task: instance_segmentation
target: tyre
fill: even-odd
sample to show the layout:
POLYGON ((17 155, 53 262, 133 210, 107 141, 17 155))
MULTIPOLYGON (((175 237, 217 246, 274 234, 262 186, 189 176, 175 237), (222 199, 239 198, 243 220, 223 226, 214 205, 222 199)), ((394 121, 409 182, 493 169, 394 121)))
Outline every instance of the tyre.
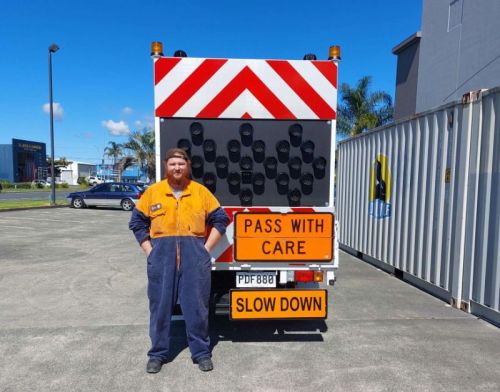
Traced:
POLYGON ((121 206, 124 211, 131 211, 134 207, 135 206, 133 202, 129 199, 125 199, 121 201, 121 206))
POLYGON ((85 205, 85 204, 82 198, 78 197, 77 197, 73 199, 71 203, 72 207, 77 208, 75 209, 80 209, 84 207, 85 205))

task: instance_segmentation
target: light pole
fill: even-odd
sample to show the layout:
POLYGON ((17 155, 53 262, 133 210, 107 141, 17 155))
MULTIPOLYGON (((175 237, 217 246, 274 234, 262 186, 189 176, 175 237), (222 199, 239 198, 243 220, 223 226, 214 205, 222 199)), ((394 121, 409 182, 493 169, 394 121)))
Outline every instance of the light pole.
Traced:
POLYGON ((48 47, 49 55, 49 89, 50 111, 50 128, 51 150, 51 205, 54 206, 55 204, 55 182, 54 151, 54 140, 53 117, 53 104, 52 81, 52 53, 58 52, 59 48, 57 44, 53 44, 48 47))

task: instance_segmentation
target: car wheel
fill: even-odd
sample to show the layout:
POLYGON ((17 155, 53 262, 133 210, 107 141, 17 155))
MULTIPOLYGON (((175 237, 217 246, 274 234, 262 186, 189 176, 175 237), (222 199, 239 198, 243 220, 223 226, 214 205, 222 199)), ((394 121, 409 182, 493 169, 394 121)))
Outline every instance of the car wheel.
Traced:
POLYGON ((129 199, 125 199, 121 201, 121 206, 124 211, 131 211, 134 207, 134 203, 129 199))
POLYGON ((83 208, 85 205, 85 204, 82 198, 78 197, 77 197, 73 199, 71 204, 72 204, 73 207, 77 209, 83 208))

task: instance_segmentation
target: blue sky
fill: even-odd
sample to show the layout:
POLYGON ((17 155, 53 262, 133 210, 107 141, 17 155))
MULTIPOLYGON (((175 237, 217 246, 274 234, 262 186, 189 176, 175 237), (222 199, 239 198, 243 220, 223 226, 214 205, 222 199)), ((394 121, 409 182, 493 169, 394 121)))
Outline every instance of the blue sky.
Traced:
POLYGON ((54 102, 59 104, 56 113, 61 115, 55 123, 55 156, 97 164, 102 158, 104 148, 109 141, 124 142, 128 138, 111 134, 153 125, 153 93, 152 62, 149 56, 151 41, 163 41, 165 55, 172 55, 176 49, 184 49, 191 57, 266 58, 301 59, 305 53, 315 53, 320 60, 326 58, 329 46, 335 44, 342 46, 342 61, 339 68, 339 83, 355 84, 364 74, 373 76, 373 90, 385 90, 394 96, 396 60, 390 49, 421 28, 421 0, 394 0, 378 1, 362 0, 254 1, 242 2, 238 1, 110 0, 63 1, 59 0, 17 0, 1 2, 0 15, 0 144, 10 144, 12 137, 48 143, 46 152, 50 154, 49 115, 42 109, 48 102, 48 45, 56 42, 61 48, 53 57, 54 102))

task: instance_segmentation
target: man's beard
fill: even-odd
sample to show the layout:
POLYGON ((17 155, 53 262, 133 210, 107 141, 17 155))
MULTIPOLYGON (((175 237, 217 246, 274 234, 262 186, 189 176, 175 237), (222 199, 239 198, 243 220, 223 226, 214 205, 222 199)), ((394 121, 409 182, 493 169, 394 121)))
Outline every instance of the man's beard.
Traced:
POLYGON ((189 178, 188 174, 183 174, 182 177, 178 178, 175 178, 173 173, 167 173, 167 179, 169 183, 170 184, 178 188, 180 188, 184 187, 189 179, 189 178))

